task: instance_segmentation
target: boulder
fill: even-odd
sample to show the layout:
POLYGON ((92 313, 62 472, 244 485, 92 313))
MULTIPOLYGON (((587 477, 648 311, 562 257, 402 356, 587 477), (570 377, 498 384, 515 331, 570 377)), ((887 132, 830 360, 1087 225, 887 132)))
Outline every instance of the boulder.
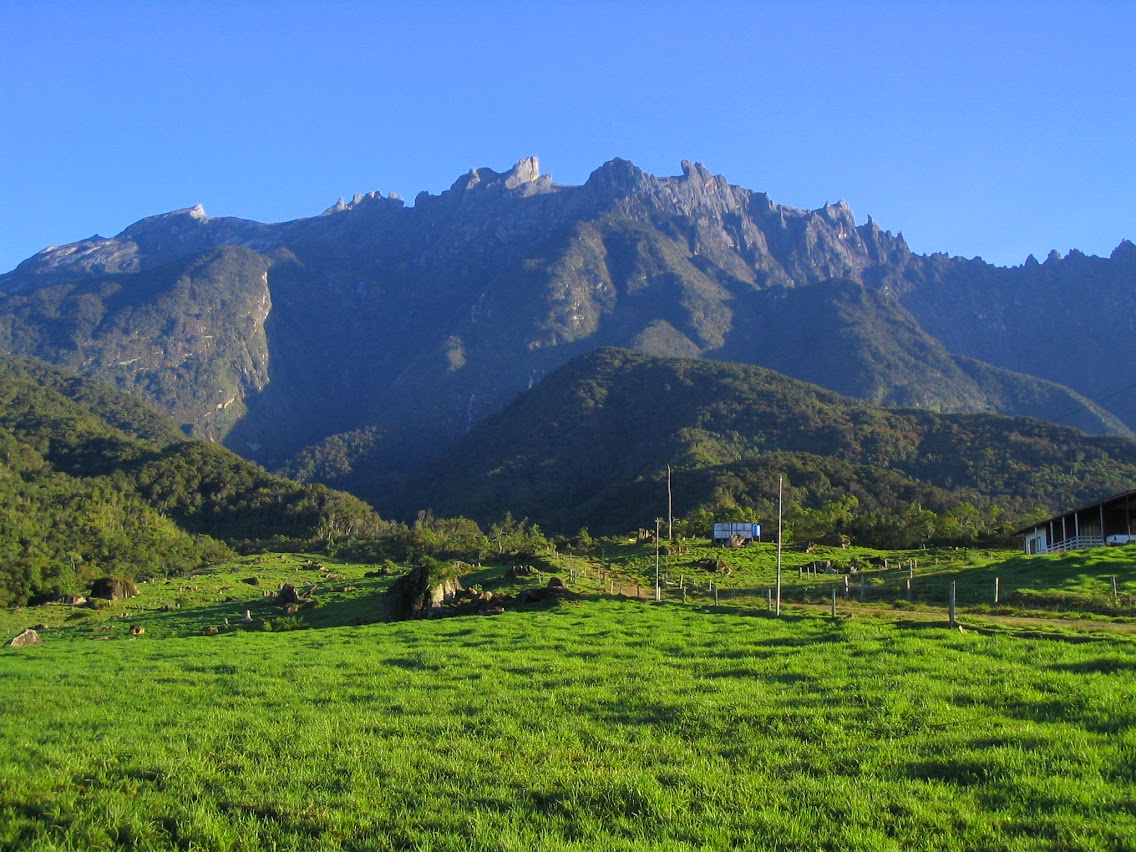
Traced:
POLYGON ((43 644, 43 640, 39 635, 36 630, 30 628, 24 630, 9 642, 10 647, 24 647, 32 645, 43 644))
POLYGON ((91 597, 114 601, 136 596, 138 592, 136 585, 132 580, 126 578, 110 577, 105 577, 94 581, 91 586, 91 597))
POLYGON ((393 622, 440 615, 442 607, 455 601, 463 589, 451 566, 442 569, 438 566, 420 565, 395 581, 386 594, 385 598, 387 618, 393 622))
POLYGON ((276 596, 277 603, 286 606, 290 604, 296 604, 300 601, 300 596, 297 590, 293 584, 287 583, 281 587, 276 596))

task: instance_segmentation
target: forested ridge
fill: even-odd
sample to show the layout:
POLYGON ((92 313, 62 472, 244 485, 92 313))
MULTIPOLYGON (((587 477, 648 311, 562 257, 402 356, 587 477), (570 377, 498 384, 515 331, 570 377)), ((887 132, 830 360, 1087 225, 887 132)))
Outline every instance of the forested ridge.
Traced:
POLYGON ((613 348, 583 355, 544 380, 422 472, 415 501, 441 512, 488 520, 506 506, 517 514, 539 519, 551 530, 589 529, 604 533, 653 524, 655 518, 666 514, 666 467, 672 466, 675 515, 700 518, 775 517, 778 476, 784 477, 786 503, 799 536, 846 533, 881 546, 909 546, 932 540, 963 542, 1002 534, 1024 520, 1130 487, 1136 476, 1136 442, 1126 438, 1095 436, 1037 420, 982 414, 936 414, 919 410, 876 407, 758 367, 696 359, 662 359, 613 348))
POLYGON ((184 439, 175 425, 139 401, 108 386, 29 360, 1 357, 0 370, 0 605, 11 606, 48 594, 80 591, 95 577, 110 575, 128 576, 180 574, 232 555, 232 547, 310 545, 353 536, 374 535, 387 526, 365 502, 321 486, 302 485, 272 474, 218 446, 184 439))

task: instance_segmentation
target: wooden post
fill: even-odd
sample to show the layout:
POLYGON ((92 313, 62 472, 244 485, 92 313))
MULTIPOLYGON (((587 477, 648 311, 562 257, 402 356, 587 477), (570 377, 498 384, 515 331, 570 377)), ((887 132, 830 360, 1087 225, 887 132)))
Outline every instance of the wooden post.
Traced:
POLYGON ((683 586, 682 589, 682 596, 684 605, 687 601, 687 592, 685 586, 683 586))
POLYGON ((837 594, 836 589, 837 588, 833 587, 831 597, 831 613, 832 617, 836 618, 837 598, 837 594))
POLYGON ((1000 578, 996 577, 995 580, 994 599, 994 603, 996 606, 999 602, 1000 592, 1000 578))
POLYGON ((719 589, 717 585, 714 585, 714 601, 716 607, 719 602, 719 589))
POLYGON ((843 579, 844 585, 844 596, 847 600, 850 596, 850 580, 848 575, 845 575, 843 579))
POLYGON ((1118 601, 1118 585, 1117 576, 1114 575, 1111 579, 1112 587, 1112 596, 1114 604, 1118 601))
POLYGON ((909 603, 912 598, 912 581, 909 577, 906 581, 906 598, 909 603))
POLYGON ((860 572, 859 579, 859 593, 860 601, 863 602, 865 597, 865 584, 863 571, 860 572))
POLYGON ((773 607, 772 604, 772 589, 767 589, 767 612, 771 612, 773 607))
POLYGON ((949 587, 949 624, 951 628, 956 627, 956 590, 957 586, 956 581, 952 580, 949 587))

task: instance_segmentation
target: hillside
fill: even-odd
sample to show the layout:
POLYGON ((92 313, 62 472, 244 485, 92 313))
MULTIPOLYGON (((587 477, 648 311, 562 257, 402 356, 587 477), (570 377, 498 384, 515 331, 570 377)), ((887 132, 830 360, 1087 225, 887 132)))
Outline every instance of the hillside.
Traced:
POLYGON ((582 186, 557 185, 530 157, 505 172, 475 168, 438 196, 420 193, 412 206, 375 192, 333 205, 320 216, 272 225, 206 215, 200 206, 144 219, 117 235, 44 250, 0 278, 0 351, 44 358, 138 393, 170 415, 191 435, 218 440, 247 458, 323 481, 346 482, 341 472, 351 469, 373 489, 394 489, 414 469, 570 359, 599 347, 618 346, 653 354, 756 364, 871 402, 943 412, 982 412, 1039 417, 1099 434, 1131 435, 1136 425, 1129 349, 1136 315, 1136 249, 1126 241, 1107 260, 1074 253, 1004 270, 974 259, 914 255, 901 236, 856 220, 844 201, 809 211, 788 207, 686 161, 679 176, 657 178, 618 158, 598 167, 582 186))
POLYGON ((1009 521, 1123 489, 1136 478, 1136 440, 1091 436, 1033 419, 878 408, 757 367, 692 359, 660 359, 624 350, 602 349, 574 360, 522 395, 499 415, 493 416, 420 472, 411 502, 445 513, 488 520, 508 508, 557 531, 613 532, 654 525, 654 518, 666 515, 666 465, 672 465, 676 517, 738 508, 767 522, 776 514, 777 475, 786 476, 786 503, 790 508, 847 513, 847 497, 855 498, 855 511, 842 522, 844 532, 875 539, 875 544, 917 545, 930 510, 959 525, 958 535, 996 533, 1009 521))
POLYGON ((310 543, 378 531, 384 523, 360 500, 319 486, 301 485, 272 474, 218 446, 185 439, 174 424, 131 397, 102 384, 36 362, 0 356, 0 606, 17 605, 43 594, 80 591, 95 577, 181 574, 231 554, 230 546, 289 541, 310 543))

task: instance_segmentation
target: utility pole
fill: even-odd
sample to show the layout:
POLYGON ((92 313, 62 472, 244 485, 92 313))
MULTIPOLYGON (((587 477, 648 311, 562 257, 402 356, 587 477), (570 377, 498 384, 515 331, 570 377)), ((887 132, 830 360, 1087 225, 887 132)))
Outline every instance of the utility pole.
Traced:
POLYGON ((656 518, 656 535, 655 539, 656 545, 656 561, 655 584, 655 601, 661 601, 660 574, 660 532, 661 518, 656 518))
POLYGON ((673 543, 673 505, 671 481, 671 467, 668 463, 667 470, 668 509, 668 541, 673 543))
POLYGON ((779 476, 778 496, 777 561, 776 586, 776 615, 780 617, 781 611, 782 559, 782 487, 783 477, 779 476))

